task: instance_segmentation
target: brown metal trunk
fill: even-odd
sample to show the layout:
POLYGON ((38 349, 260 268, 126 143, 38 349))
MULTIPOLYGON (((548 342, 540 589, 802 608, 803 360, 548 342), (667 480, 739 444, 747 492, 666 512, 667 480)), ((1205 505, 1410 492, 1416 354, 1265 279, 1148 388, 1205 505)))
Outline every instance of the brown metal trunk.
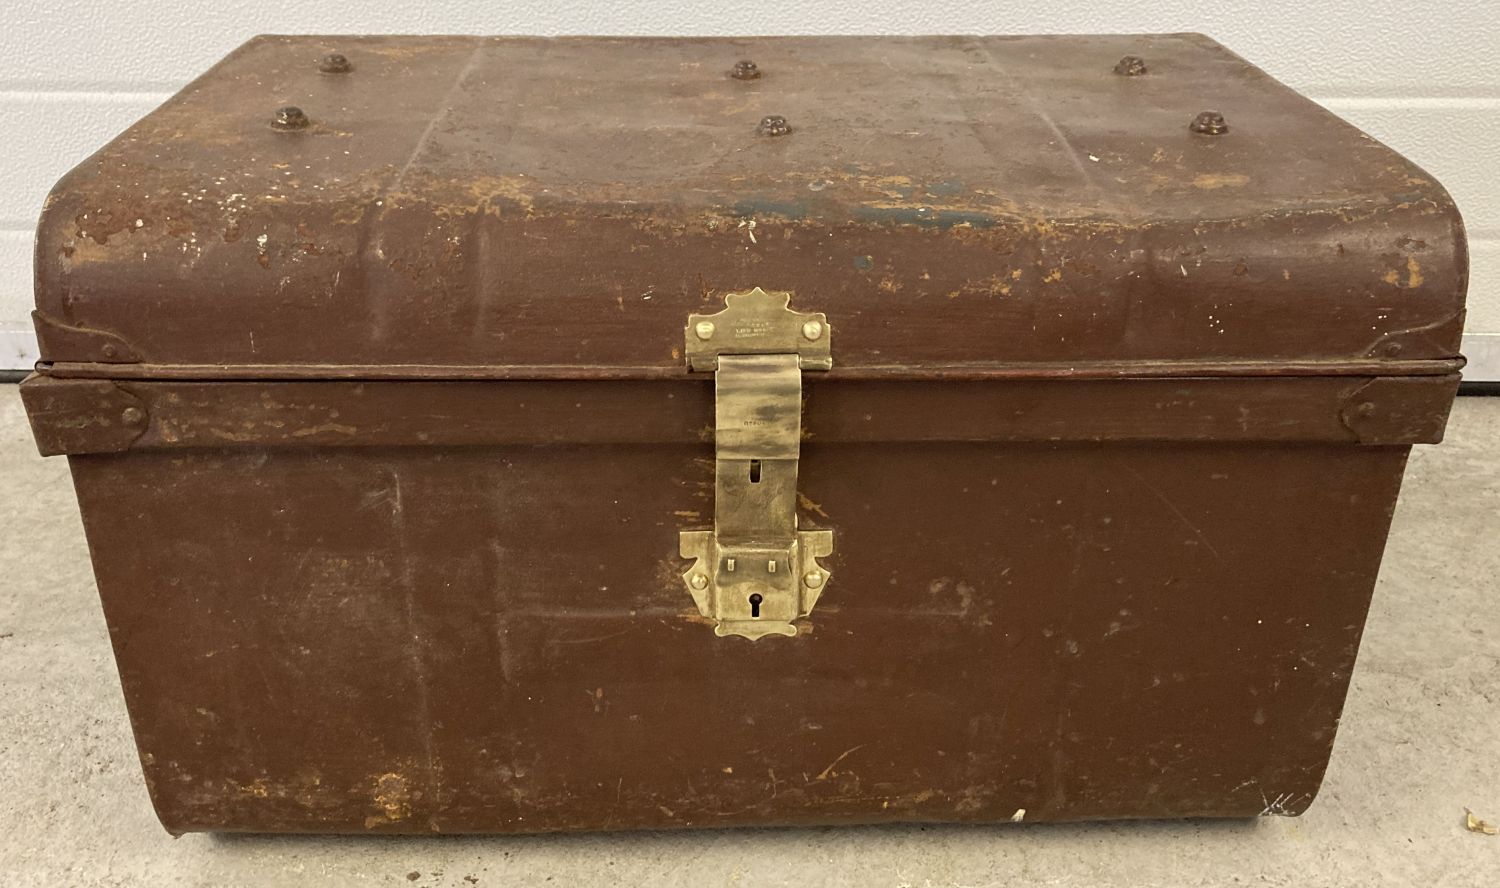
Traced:
POLYGON ((152 801, 169 831, 502 832, 695 826, 1298 814, 1312 802, 1328 760, 1410 444, 1439 442, 1457 384, 1466 266, 1462 224, 1446 192, 1422 172, 1204 37, 702 39, 256 38, 58 183, 39 228, 36 320, 45 359, 22 389, 42 453, 68 454, 152 801), (816 562, 821 595, 785 637, 719 637, 728 620, 698 604, 678 537, 726 523, 724 464, 747 433, 725 422, 729 391, 697 359, 732 329, 742 355, 765 328, 693 326, 751 287, 792 291, 790 308, 820 322, 790 349, 803 368, 791 459, 797 533, 832 531, 833 551, 816 562))

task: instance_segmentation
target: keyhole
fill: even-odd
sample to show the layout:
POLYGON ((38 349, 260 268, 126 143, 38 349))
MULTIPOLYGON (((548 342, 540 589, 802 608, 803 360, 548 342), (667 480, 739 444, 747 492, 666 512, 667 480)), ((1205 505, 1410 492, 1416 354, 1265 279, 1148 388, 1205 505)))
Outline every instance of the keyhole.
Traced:
POLYGON ((760 615, 760 606, 763 600, 762 596, 758 592, 750 595, 748 600, 751 607, 751 616, 757 619, 760 615))
POLYGON ((761 462, 758 458, 750 460, 749 479, 751 483, 759 483, 761 479, 761 462))

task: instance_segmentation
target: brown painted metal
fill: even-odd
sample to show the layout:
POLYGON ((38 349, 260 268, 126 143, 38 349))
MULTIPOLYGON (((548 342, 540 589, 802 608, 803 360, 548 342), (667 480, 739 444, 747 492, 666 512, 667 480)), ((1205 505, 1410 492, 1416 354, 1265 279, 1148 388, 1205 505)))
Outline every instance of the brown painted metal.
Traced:
POLYGON ((1317 790, 1334 737, 1406 452, 1403 446, 1109 443, 819 445, 804 447, 801 526, 836 528, 840 542, 828 565, 839 578, 797 639, 717 639, 681 588, 676 533, 711 517, 712 449, 694 444, 323 449, 245 448, 73 456, 75 478, 127 699, 157 811, 170 830, 492 831, 935 820, 1071 819, 1101 817, 1239 816, 1302 811, 1317 790))
MULTIPOLYGON (((1390 335, 1412 330, 1400 359, 1453 358, 1458 348, 1466 268, 1463 228, 1449 195, 1423 171, 1202 36, 664 39, 390 38, 261 38, 247 44, 58 183, 40 222, 37 304, 44 319, 118 336, 151 364, 681 366, 680 324, 688 313, 718 309, 716 294, 757 285, 794 291, 840 323, 839 367, 1141 360, 1303 360, 1365 358, 1390 335), (1222 136, 1198 136, 1187 125, 1211 101, 1233 124, 1222 136), (270 126, 276 108, 301 107, 312 124, 294 133, 270 126), (1125 52, 1149 59, 1149 74, 1120 78, 1112 70, 1125 52), (354 70, 332 77, 316 68, 327 51, 343 52, 354 70), (758 122, 779 114, 792 125, 788 136, 758 137, 758 122), (765 76, 742 82, 725 73, 749 55, 765 76)), ((39 326, 45 361, 97 361, 86 346, 39 326)))
MULTIPOLYGON (((46 455, 246 445, 260 447, 385 447, 604 444, 685 444, 713 440, 714 395, 712 377, 678 377, 670 382, 547 380, 492 382, 208 382, 81 380, 35 376, 21 387, 39 449, 46 455)), ((921 442, 1154 441, 1174 442, 1259 441, 1400 444, 1440 442, 1459 376, 1386 377, 1298 377, 1274 379, 964 380, 956 381, 804 379, 804 438, 835 443, 921 442)))
POLYGON ((1467 262, 1461 222, 1446 193, 1424 173, 1204 37, 762 39, 262 38, 252 41, 64 179, 50 197, 38 234, 36 319, 44 361, 22 390, 42 452, 68 454, 151 799, 169 831, 494 832, 736 825, 1298 814, 1312 801, 1327 763, 1410 444, 1439 441, 1456 386, 1467 262), (794 291, 793 309, 828 314, 835 369, 805 377, 797 527, 834 530, 833 582, 795 638, 717 638, 682 587, 678 532, 708 526, 714 513, 713 380, 684 366, 683 323, 753 285, 794 291), (1228 127, 1210 135, 1189 125, 1210 106, 1228 127), (286 107, 302 109, 306 127, 272 126, 286 107))

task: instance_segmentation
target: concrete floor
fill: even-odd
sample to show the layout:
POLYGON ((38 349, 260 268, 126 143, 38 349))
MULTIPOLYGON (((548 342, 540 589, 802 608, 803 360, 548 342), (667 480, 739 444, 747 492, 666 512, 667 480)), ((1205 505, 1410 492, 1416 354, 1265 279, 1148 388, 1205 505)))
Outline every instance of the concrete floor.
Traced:
POLYGON ((891 886, 1116 885, 1478 886, 1500 884, 1500 839, 1464 830, 1464 806, 1500 822, 1500 446, 1500 398, 1461 398, 1444 445, 1415 449, 1327 782, 1307 816, 1256 821, 732 831, 521 838, 434 838, 168 837, 154 817, 140 776, 65 461, 36 457, 14 385, 0 388, 0 616, 0 884, 7 886, 210 886, 291 885, 496 886, 617 884, 662 886, 761 885, 891 886))

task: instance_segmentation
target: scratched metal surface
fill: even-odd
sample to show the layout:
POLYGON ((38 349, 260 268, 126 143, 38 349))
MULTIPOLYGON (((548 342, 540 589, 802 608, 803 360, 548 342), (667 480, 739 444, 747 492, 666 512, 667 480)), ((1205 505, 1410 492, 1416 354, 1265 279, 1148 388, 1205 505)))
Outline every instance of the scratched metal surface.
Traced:
POLYGON ((1457 352, 1467 265, 1462 225, 1445 191, 1419 169, 1203 36, 669 39, 543 39, 454 37, 256 38, 62 180, 47 203, 38 241, 38 319, 44 360, 239 365, 680 366, 679 319, 713 303, 712 293, 758 285, 792 290, 838 320, 841 366, 1149 360, 1452 358, 1457 352), (1227 115, 1228 133, 1195 135, 1187 124, 1208 107, 1227 115), (299 105, 311 124, 292 133, 270 127, 276 108, 299 105), (1112 70, 1126 52, 1146 57, 1150 73, 1128 78, 1112 70), (347 74, 320 74, 319 57, 336 48, 353 63, 347 74), (763 76, 744 82, 727 75, 738 58, 753 57, 763 76), (758 120, 782 114, 792 131, 776 138, 756 133, 758 120))
POLYGON ((1249 816, 1305 810, 1327 765, 1407 450, 1398 445, 912 444, 806 446, 802 462, 802 527, 835 527, 839 544, 827 563, 836 579, 797 638, 718 639, 681 587, 676 532, 712 516, 712 454, 693 444, 638 446, 186 450, 72 457, 80 504, 145 772, 159 816, 171 831, 492 832, 911 821, 1061 820, 1177 816, 1249 816))
POLYGON ((501 832, 694 826, 1297 814, 1312 802, 1328 761, 1409 444, 1439 440, 1453 393, 1465 271, 1461 224, 1440 185, 1203 37, 842 40, 548 40, 461 38, 263 38, 252 42, 58 184, 38 232, 38 325, 48 366, 23 389, 42 448, 70 454, 104 608, 153 803, 170 831, 501 832), (713 514, 708 380, 685 378, 682 323, 731 288, 792 288, 799 307, 829 314, 836 370, 809 390, 798 521, 837 531, 832 584, 803 635, 755 643, 714 637, 680 586, 676 537, 713 514), (1200 136, 1187 123, 1211 104, 1227 114, 1229 133, 1200 136), (276 132, 271 113, 290 102, 307 109, 307 128, 276 132), (319 74, 316 61, 331 48, 350 56, 348 74, 319 74), (1147 56, 1149 75, 1114 74, 1125 52, 1147 56), (757 134, 767 114, 786 115, 791 133, 757 134), (727 76, 748 55, 763 73, 751 82, 727 76))

